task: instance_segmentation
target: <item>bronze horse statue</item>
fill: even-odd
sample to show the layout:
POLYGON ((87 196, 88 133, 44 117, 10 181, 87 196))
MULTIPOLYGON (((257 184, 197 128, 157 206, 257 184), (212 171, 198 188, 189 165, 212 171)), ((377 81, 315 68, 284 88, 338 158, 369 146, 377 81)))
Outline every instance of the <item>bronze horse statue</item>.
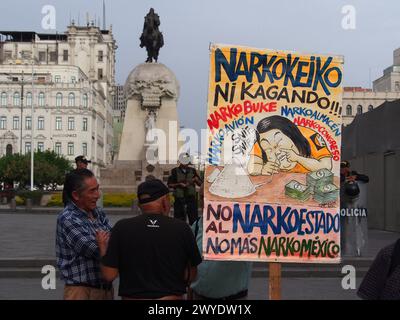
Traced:
POLYGON ((160 24, 160 20, 158 14, 155 13, 152 7, 147 15, 146 15, 142 34, 140 38, 141 43, 140 44, 140 48, 146 47, 147 52, 148 56, 146 62, 153 62, 153 58, 157 63, 159 53, 159 49, 164 45, 163 35, 158 28, 160 24))

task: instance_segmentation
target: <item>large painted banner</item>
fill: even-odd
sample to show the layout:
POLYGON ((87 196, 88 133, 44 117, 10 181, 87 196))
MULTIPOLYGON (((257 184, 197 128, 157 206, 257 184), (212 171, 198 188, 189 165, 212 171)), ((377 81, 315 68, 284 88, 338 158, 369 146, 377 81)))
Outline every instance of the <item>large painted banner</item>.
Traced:
POLYGON ((208 151, 205 178, 205 198, 203 226, 203 253, 206 260, 233 260, 311 263, 338 263, 340 259, 340 212, 339 207, 341 127, 342 69, 343 59, 339 56, 309 54, 234 46, 211 45, 207 125, 208 129, 208 151))

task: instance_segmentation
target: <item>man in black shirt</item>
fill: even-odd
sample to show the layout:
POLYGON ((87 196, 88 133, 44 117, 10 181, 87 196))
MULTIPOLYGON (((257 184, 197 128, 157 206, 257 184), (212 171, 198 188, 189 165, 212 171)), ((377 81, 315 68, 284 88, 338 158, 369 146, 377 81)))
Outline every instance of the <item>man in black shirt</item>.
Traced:
POLYGON ((161 299, 165 300, 182 299, 188 285, 197 275, 197 266, 201 261, 201 257, 197 247, 195 239, 189 225, 179 220, 168 217, 170 209, 169 190, 160 180, 155 179, 141 183, 138 187, 138 201, 143 214, 137 217, 122 220, 117 223, 112 230, 110 239, 107 246, 107 239, 100 234, 97 239, 99 244, 100 252, 102 256, 102 272, 104 279, 111 281, 120 275, 119 294, 123 299, 161 299))

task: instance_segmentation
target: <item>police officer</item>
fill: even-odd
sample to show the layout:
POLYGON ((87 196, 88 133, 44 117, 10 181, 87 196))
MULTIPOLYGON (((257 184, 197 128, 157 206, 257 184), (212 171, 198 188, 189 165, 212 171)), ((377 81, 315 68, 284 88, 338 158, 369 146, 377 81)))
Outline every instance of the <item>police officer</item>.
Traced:
POLYGON ((75 158, 76 168, 77 169, 87 169, 88 163, 91 163, 91 161, 86 159, 84 156, 80 155, 75 158))
POLYGON ((186 221, 186 215, 188 216, 189 224, 192 225, 198 217, 198 208, 196 196, 196 185, 201 187, 202 181, 195 169, 189 166, 191 161, 190 155, 187 153, 179 155, 179 166, 173 169, 172 170, 168 180, 168 187, 174 189, 174 217, 186 221))

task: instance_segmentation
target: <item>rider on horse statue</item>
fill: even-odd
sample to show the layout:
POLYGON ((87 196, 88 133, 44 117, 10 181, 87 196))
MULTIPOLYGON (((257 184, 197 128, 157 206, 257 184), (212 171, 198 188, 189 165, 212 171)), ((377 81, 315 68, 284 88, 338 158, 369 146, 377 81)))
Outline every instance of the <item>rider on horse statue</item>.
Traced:
POLYGON ((147 52, 148 56, 146 62, 152 62, 154 58, 155 62, 157 62, 159 50, 164 44, 163 36, 161 32, 160 32, 158 28, 160 24, 160 20, 158 14, 155 13, 152 7, 149 12, 145 17, 144 27, 143 28, 143 32, 140 38, 141 43, 140 44, 140 48, 146 47, 147 52))

